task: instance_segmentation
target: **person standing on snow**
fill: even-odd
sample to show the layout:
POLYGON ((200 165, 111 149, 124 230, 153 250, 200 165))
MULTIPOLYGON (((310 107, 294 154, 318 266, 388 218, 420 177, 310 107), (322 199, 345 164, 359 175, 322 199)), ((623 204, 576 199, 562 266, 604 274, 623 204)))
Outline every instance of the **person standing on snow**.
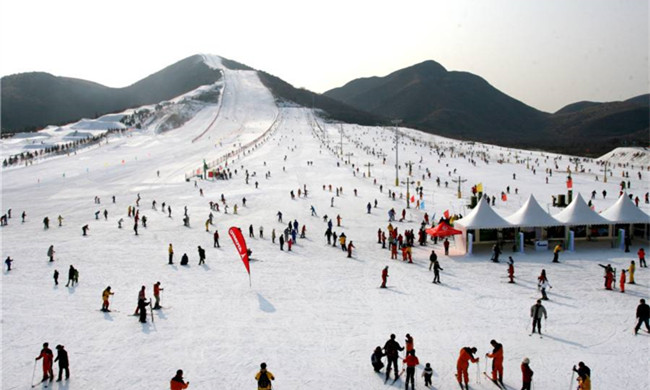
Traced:
POLYGON ((52 262, 54 261, 54 253, 55 253, 53 245, 50 245, 49 249, 48 247, 47 256, 49 257, 49 261, 52 262))
POLYGON ((405 390, 408 390, 409 381, 411 384, 411 389, 414 390, 415 388, 415 371, 416 367, 419 363, 419 359, 416 357, 414 348, 407 352, 407 356, 403 359, 403 363, 406 364, 406 375, 405 390))
POLYGON ((539 286, 541 290, 542 296, 541 300, 548 300, 547 294, 546 293, 546 289, 548 288, 552 288, 552 287, 548 282, 548 280, 545 280, 541 282, 539 286))
POLYGON ((496 384, 498 380, 502 387, 506 387, 503 383, 503 345, 494 340, 491 340, 490 343, 492 345, 493 349, 492 353, 487 353, 485 357, 492 358, 492 379, 496 384))
POLYGON ((350 258, 352 257, 352 249, 356 247, 353 245, 353 241, 349 241, 351 242, 347 245, 347 257, 350 258))
POLYGON ((189 381, 185 382, 183 378, 183 370, 179 369, 178 371, 177 369, 176 375, 171 379, 170 384, 170 389, 173 390, 181 390, 186 389, 189 385, 189 381))
POLYGON ((412 350, 414 350, 414 341, 413 337, 409 334, 407 333, 405 336, 405 349, 407 354, 412 350))
POLYGON ((65 286, 68 287, 71 283, 73 288, 74 287, 75 273, 75 269, 72 264, 71 266, 70 264, 68 275, 68 281, 65 286))
POLYGON ((532 379, 534 372, 530 369, 529 365, 530 361, 528 358, 524 358, 521 365, 522 377, 522 389, 520 390, 531 390, 531 387, 532 379))
POLYGON ((371 361, 373 368, 375 372, 379 373, 381 369, 381 368, 385 367, 381 359, 384 355, 380 346, 377 346, 371 356, 371 361))
POLYGON ((449 248, 450 244, 447 238, 446 237, 443 243, 444 248, 445 252, 445 256, 448 256, 449 254, 449 248))
POLYGON ((429 258, 430 262, 429 270, 431 271, 435 261, 437 260, 437 255, 434 250, 432 250, 429 258))
POLYGON ((69 363, 68 356, 67 352, 62 345, 57 345, 56 348, 57 352, 57 356, 54 361, 59 363, 59 372, 57 382, 61 382, 63 373, 65 370, 65 379, 68 380, 70 375, 69 372, 69 363))
POLYGON ((496 263, 500 262, 499 261, 499 255, 501 254, 501 250, 499 244, 498 246, 498 243, 493 246, 492 261, 496 263))
POLYGON ((434 260, 433 265, 434 276, 433 283, 437 283, 440 284, 440 271, 445 269, 440 268, 439 262, 436 258, 436 260, 434 260))
POLYGON ((553 251, 553 255, 554 254, 552 262, 555 263, 559 263, 559 254, 562 250, 562 245, 558 243, 555 247, 553 251))
POLYGON ((205 264, 205 259, 206 255, 205 254, 205 250, 200 246, 198 246, 199 263, 197 264, 200 265, 205 264))
POLYGON ((139 299, 138 302, 139 318, 139 322, 144 323, 146 323, 147 309, 146 307, 151 303, 145 299, 139 299))
POLYGON ((53 354, 52 350, 47 346, 49 345, 47 342, 43 344, 43 347, 39 355, 34 359, 37 360, 43 359, 42 365, 43 373, 43 377, 42 382, 45 382, 47 380, 53 381, 54 377, 53 372, 53 354))
POLYGON ((5 263, 7 267, 7 272, 11 271, 11 265, 14 260, 10 258, 10 256, 9 255, 5 261, 5 263))
POLYGON ((540 299, 538 299, 535 305, 531 306, 530 313, 531 318, 533 318, 533 328, 531 334, 535 332, 536 327, 541 336, 541 321, 542 317, 547 320, 547 313, 545 308, 542 304, 540 299))
POLYGON ((260 364, 260 371, 254 376, 257 381, 258 385, 258 390, 272 390, 272 385, 271 381, 275 379, 274 375, 266 369, 267 365, 264 362, 260 364))
POLYGON ((103 302, 101 311, 106 312, 110 312, 109 307, 109 299, 110 295, 114 295, 113 291, 112 293, 111 291, 111 287, 107 285, 107 288, 103 291, 102 296, 103 302))
POLYGON ((430 363, 426 363, 422 375, 423 379, 424 377, 425 386, 428 387, 432 385, 432 380, 433 370, 431 367, 430 363))
POLYGON ((509 282, 507 283, 515 283, 514 280, 514 261, 510 255, 508 263, 508 272, 509 282))
POLYGON ((538 290, 542 288, 541 287, 542 283, 547 282, 548 282, 545 269, 542 269, 540 276, 538 278, 538 290))
POLYGON ((578 366, 577 370, 575 365, 572 370, 578 374, 577 382, 578 380, 578 390, 591 390, 591 382, 590 378, 591 374, 590 368, 582 362, 578 362, 578 366))
POLYGON ((613 269, 610 264, 605 265, 599 264, 597 264, 601 267, 605 269, 605 273, 604 280, 605 278, 604 286, 605 284, 605 289, 610 290, 612 290, 612 285, 614 281, 614 273, 613 269))
POLYGON ((333 233, 332 232, 331 227, 330 229, 329 226, 324 235, 326 236, 327 240, 327 244, 330 245, 331 243, 331 238, 333 233))
POLYGON ((157 310, 161 309, 160 302, 160 291, 163 291, 164 289, 160 287, 161 283, 159 281, 154 284, 153 289, 153 294, 155 299, 155 303, 153 309, 157 310))
POLYGON ((625 292, 626 273, 626 272, 625 268, 624 270, 623 268, 621 271, 621 276, 619 281, 620 283, 620 292, 623 293, 625 292))
POLYGON ((215 231, 213 235, 213 247, 215 247, 220 248, 219 241, 219 234, 217 229, 215 229, 215 231))
POLYGON ((460 350, 459 357, 457 361, 457 371, 456 376, 459 384, 462 389, 464 380, 466 390, 469 390, 469 384, 468 386, 469 377, 468 372, 469 362, 475 363, 479 363, 479 358, 475 358, 473 355, 478 351, 475 347, 465 347, 460 350))
POLYGON ((647 268, 647 266, 645 258, 645 253, 644 248, 640 248, 638 252, 637 253, 639 259, 639 263, 640 267, 645 268, 647 268))
POLYGON ((632 260, 628 269, 629 279, 628 283, 631 284, 635 284, 634 274, 635 272, 636 267, 635 262, 636 261, 632 260))
POLYGON ((398 342, 395 339, 395 334, 391 334, 389 339, 385 344, 383 349, 387 358, 386 381, 389 379, 391 367, 392 365, 394 369, 395 379, 397 379, 399 374, 398 365, 398 352, 404 350, 404 347, 400 346, 398 342))
POLYGON ((638 318, 638 322, 634 330, 636 336, 642 324, 645 324, 646 329, 649 334, 650 332, 650 326, 649 322, 650 316, 650 306, 646 304, 645 299, 641 299, 636 311, 636 318, 638 318))
POLYGON ((170 243, 168 247, 168 250, 169 260, 168 264, 173 264, 173 258, 174 252, 172 244, 170 243))
POLYGON ((141 289, 138 294, 138 301, 134 315, 138 315, 140 311, 140 302, 142 301, 146 301, 146 297, 145 292, 146 287, 142 285, 141 289))
POLYGON ((387 277, 388 278, 389 277, 388 272, 388 266, 386 266, 382 271, 381 278, 382 276, 382 283, 380 287, 382 288, 386 288, 387 277))
POLYGON ((345 233, 341 233, 341 234, 339 237, 339 241, 342 251, 346 251, 347 250, 346 243, 346 237, 345 233))
POLYGON ((55 269, 53 274, 53 278, 56 286, 57 285, 58 287, 58 280, 59 274, 58 270, 55 269))

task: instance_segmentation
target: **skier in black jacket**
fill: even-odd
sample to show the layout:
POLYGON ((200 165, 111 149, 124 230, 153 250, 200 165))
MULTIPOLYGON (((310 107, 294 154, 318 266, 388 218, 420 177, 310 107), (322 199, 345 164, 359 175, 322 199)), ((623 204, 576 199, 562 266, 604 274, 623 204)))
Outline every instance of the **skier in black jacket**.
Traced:
POLYGON ((373 366, 375 372, 380 372, 381 368, 385 367, 381 359, 384 355, 380 346, 377 346, 371 356, 371 362, 373 366))
POLYGON ((584 380, 585 379, 591 375, 590 368, 583 363, 584 362, 580 362, 578 363, 578 367, 576 370, 576 366, 573 366, 573 371, 575 371, 578 375, 578 376, 584 380))
POLYGON ((387 381, 390 375, 391 364, 394 367, 395 379, 397 379, 399 374, 398 365, 398 352, 404 350, 404 347, 400 346, 398 342, 395 339, 395 334, 391 334, 390 339, 385 343, 384 348, 384 352, 387 357, 387 361, 386 380, 387 381))
POLYGON ((434 263, 437 259, 437 255, 434 250, 432 250, 430 256, 429 261, 430 259, 430 263, 429 270, 431 271, 433 267, 434 263))
POLYGON ((70 375, 69 372, 69 363, 68 356, 67 352, 62 345, 57 345, 56 348, 57 352, 57 356, 54 362, 58 361, 59 365, 59 372, 57 382, 62 381, 62 374, 64 370, 66 375, 65 379, 68 380, 70 375))
POLYGON ((439 270, 445 270, 441 268, 437 259, 433 262, 434 277, 433 282, 434 283, 441 283, 440 280, 439 270))
POLYGON ((645 323, 646 329, 649 334, 650 332, 650 326, 649 322, 650 314, 650 306, 646 304, 645 299, 641 299, 636 312, 636 317, 638 318, 638 322, 635 328, 635 336, 643 323, 645 323))

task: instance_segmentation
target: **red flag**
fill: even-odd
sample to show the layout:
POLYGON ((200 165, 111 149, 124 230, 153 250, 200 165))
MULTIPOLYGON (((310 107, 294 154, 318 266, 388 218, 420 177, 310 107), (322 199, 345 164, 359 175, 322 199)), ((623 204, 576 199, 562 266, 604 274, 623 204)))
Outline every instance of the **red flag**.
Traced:
POLYGON ((411 202, 415 202, 415 197, 412 195, 410 200, 411 202))
POLYGON ((567 185, 567 189, 572 189, 572 179, 570 176, 567 180, 566 185, 567 185))
POLYGON ((233 242, 249 275, 250 280, 250 270, 249 263, 247 246, 241 231, 238 227, 230 227, 229 231, 229 235, 233 242))
POLYGON ((445 218, 445 219, 449 219, 449 210, 445 210, 443 214, 445 218))

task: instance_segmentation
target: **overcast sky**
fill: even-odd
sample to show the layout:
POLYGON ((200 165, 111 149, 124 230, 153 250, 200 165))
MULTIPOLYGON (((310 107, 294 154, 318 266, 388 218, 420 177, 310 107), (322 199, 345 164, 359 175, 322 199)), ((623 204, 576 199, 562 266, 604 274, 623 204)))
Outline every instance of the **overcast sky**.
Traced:
POLYGON ((276 0, 218 1, 213 0, 149 1, 0 0, 0 75, 43 70, 56 75, 86 79, 113 87, 123 87, 190 55, 204 52, 221 55, 275 75, 296 86, 320 92, 340 86, 354 78, 384 75, 425 60, 437 61, 449 70, 467 71, 477 74, 502 91, 538 109, 553 112, 569 103, 583 100, 600 101, 620 100, 649 92, 648 59, 648 0, 489 0, 361 1, 357 0, 301 1, 276 0))

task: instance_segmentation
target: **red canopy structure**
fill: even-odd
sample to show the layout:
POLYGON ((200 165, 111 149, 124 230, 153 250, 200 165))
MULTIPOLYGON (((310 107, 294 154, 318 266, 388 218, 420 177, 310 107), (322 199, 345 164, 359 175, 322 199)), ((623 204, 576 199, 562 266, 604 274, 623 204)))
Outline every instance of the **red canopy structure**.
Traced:
POLYGON ((434 228, 430 228, 425 230, 426 233, 432 236, 443 237, 454 235, 462 234, 461 231, 455 229, 445 222, 443 221, 438 225, 434 228))

